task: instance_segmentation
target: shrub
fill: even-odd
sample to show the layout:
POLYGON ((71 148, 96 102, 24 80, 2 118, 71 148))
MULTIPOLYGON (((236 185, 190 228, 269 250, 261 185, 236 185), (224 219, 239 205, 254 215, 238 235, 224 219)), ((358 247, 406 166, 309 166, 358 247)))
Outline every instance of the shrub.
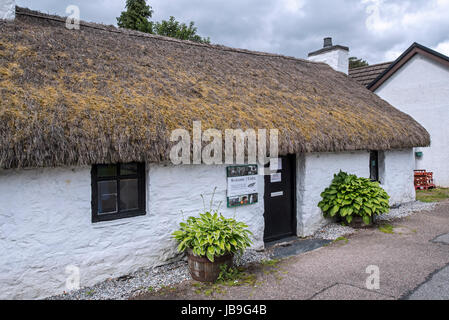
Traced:
POLYGON ((249 237, 252 233, 248 229, 247 225, 232 218, 226 218, 222 215, 218 213, 218 209, 211 213, 212 209, 200 214, 199 217, 189 217, 186 222, 181 222, 179 230, 175 231, 172 235, 179 244, 178 251, 183 252, 188 248, 192 249, 193 253, 198 256, 206 257, 213 263, 215 257, 219 257, 229 253, 237 253, 242 254, 246 248, 250 246, 252 242, 249 237))
POLYGON ((319 202, 318 207, 320 207, 325 217, 340 217, 350 223, 354 216, 360 216, 365 224, 369 224, 371 217, 385 213, 389 211, 389 197, 385 190, 380 187, 378 182, 373 182, 366 178, 363 178, 340 171, 339 173, 334 175, 334 178, 330 186, 321 193, 322 201, 319 202))

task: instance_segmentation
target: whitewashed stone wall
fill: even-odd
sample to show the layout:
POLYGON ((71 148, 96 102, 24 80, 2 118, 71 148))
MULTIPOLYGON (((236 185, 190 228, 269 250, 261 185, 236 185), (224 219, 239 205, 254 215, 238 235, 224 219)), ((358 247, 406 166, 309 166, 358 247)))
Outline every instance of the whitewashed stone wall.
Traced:
MULTIPOLYGON (((369 169, 369 164, 370 156, 368 151, 360 151, 356 152, 334 153, 315 153, 297 156, 297 232, 298 236, 310 236, 322 226, 330 222, 325 219, 317 205, 322 199, 320 195, 325 188, 329 186, 333 178, 333 175, 341 170, 362 177, 369 178, 370 174, 369 169)), ((405 150, 380 152, 380 177, 383 187, 391 197, 390 201, 390 205, 395 205, 408 202, 415 200, 415 193, 413 185, 413 176, 414 158, 412 149, 405 150)))
POLYGON ((196 166, 180 167, 151 165, 148 171, 149 183, 147 190, 147 215, 108 222, 91 223, 91 184, 90 167, 78 168, 56 168, 0 171, 0 248, 2 255, 0 262, 0 299, 40 298, 61 293, 65 290, 66 273, 65 268, 69 265, 80 267, 81 286, 89 286, 108 278, 120 276, 136 270, 141 267, 163 264, 177 257, 176 246, 170 235, 177 227, 182 218, 181 209, 185 217, 196 214, 204 208, 200 194, 205 194, 206 204, 213 189, 217 187, 216 204, 221 201, 224 214, 246 222, 255 235, 254 248, 263 248, 263 179, 261 175, 259 204, 233 209, 226 209, 226 175, 225 166, 196 166))
POLYGON ((428 130, 431 136, 431 147, 427 148, 420 148, 416 151, 423 151, 423 157, 416 159, 416 169, 424 169, 434 172, 435 183, 440 186, 449 187, 449 128, 448 124, 449 120, 449 68, 438 63, 428 58, 418 54, 416 55, 374 92, 400 110, 410 115, 428 130))
POLYGON ((247 224, 254 235, 253 243, 253 249, 263 249, 264 214, 264 177, 259 175, 258 178, 259 196, 257 204, 233 208, 227 208, 226 195, 227 188, 226 165, 214 166, 199 165, 177 166, 172 166, 150 165, 150 190, 149 199, 150 213, 158 213, 162 216, 172 215, 170 217, 164 218, 167 222, 175 220, 174 229, 183 217, 195 216, 204 209, 203 201, 200 195, 204 195, 206 209, 210 208, 210 201, 214 188, 217 188, 215 192, 213 208, 220 206, 220 212, 227 217, 234 217, 238 220, 247 224))
POLYGON ((14 20, 15 16, 15 7, 16 5, 15 0, 0 0, 0 19, 10 20, 14 20))
POLYGON ((407 149, 405 150, 397 150, 381 152, 379 155, 380 166, 379 171, 381 185, 390 196, 390 206, 394 206, 403 203, 414 201, 416 197, 414 186, 414 171, 413 173, 415 162, 414 153, 413 149, 407 149))
POLYGON ((363 177, 369 177, 369 152, 363 151, 361 152, 333 153, 313 153, 300 156, 297 159, 297 206, 298 210, 297 221, 297 232, 298 236, 307 236, 311 235, 321 227, 330 222, 323 217, 321 210, 317 205, 321 200, 320 194, 329 186, 332 181, 334 174, 339 172, 340 170, 363 177))

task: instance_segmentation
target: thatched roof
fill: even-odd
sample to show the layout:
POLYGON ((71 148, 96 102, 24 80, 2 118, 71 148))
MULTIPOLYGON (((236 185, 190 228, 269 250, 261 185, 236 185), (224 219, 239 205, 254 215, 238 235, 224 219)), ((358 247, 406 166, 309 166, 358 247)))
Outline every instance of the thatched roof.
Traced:
POLYGON ((397 110, 355 81, 323 64, 283 56, 194 43, 118 29, 111 26, 83 23, 80 30, 66 30, 64 19, 18 8, 16 21, 0 23, 0 168, 70 165, 84 165, 96 163, 139 161, 159 162, 169 159, 171 129, 179 128, 191 129, 193 120, 201 120, 203 129, 214 128, 221 130, 228 128, 276 128, 280 130, 279 141, 281 154, 305 152, 384 149, 426 146, 430 143, 428 132, 409 116, 397 110))

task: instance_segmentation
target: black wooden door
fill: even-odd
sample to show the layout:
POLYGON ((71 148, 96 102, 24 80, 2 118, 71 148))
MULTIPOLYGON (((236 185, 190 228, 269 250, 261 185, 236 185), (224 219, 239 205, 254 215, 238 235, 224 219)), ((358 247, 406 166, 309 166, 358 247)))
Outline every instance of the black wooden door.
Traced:
MULTIPOLYGON (((271 175, 265 175, 265 188, 264 203, 265 211, 264 215, 265 223, 264 239, 266 242, 279 239, 296 234, 295 195, 295 186, 296 176, 295 156, 280 157, 282 163, 276 171, 271 171, 271 175)), ((268 163, 267 167, 271 167, 268 163)))

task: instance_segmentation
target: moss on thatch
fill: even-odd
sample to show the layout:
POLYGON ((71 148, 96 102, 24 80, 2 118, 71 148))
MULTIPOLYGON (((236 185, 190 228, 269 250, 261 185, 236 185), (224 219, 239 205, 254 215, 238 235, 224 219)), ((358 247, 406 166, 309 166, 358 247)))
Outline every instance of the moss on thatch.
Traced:
POLYGON ((169 140, 171 130, 178 128, 191 129, 193 120, 201 120, 203 129, 250 128, 279 128, 280 154, 307 152, 405 148, 428 145, 430 141, 428 132, 409 116, 399 111, 342 73, 336 72, 326 65, 288 57, 177 40, 99 25, 83 23, 80 30, 65 29, 65 20, 18 8, 17 19, 12 22, 0 22, 0 168, 69 165, 83 165, 97 163, 139 161, 161 162, 168 159, 171 144, 169 140))

